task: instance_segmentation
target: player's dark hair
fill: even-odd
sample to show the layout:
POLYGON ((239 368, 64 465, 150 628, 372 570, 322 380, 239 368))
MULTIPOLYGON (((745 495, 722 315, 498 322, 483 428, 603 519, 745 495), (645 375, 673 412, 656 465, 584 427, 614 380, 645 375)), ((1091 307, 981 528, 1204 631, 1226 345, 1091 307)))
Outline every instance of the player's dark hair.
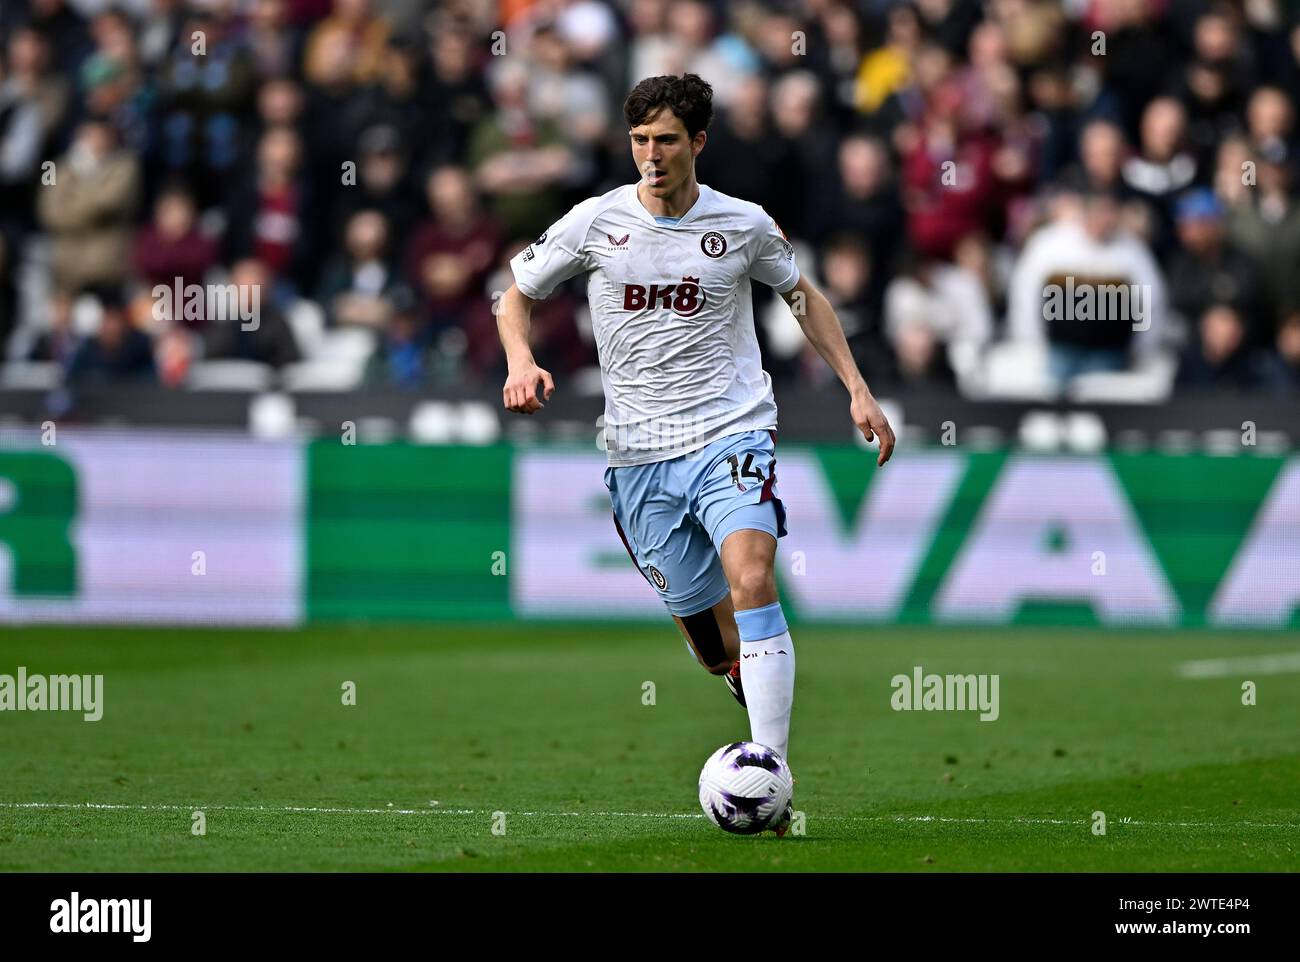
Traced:
POLYGON ((623 110, 629 127, 635 127, 645 123, 665 106, 683 122, 689 137, 693 138, 700 131, 707 129, 712 118, 713 108, 712 103, 713 91, 711 85, 696 74, 687 73, 681 76, 666 75, 647 78, 637 83, 625 100, 623 110))

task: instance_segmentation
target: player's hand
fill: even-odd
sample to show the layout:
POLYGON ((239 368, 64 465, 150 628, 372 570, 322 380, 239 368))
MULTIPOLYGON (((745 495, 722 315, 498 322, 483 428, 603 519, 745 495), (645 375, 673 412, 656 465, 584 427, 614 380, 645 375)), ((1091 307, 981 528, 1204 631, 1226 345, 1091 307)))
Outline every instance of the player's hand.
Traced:
POLYGON ((879 439, 879 447, 878 466, 883 466, 890 458, 895 445, 895 434, 881 408, 869 392, 861 391, 853 395, 851 406, 851 416, 855 424, 868 442, 879 439))
POLYGON ((503 389, 503 402, 506 409, 513 412, 531 415, 544 406, 543 402, 537 399, 537 385, 540 380, 543 386, 543 397, 548 401, 555 388, 551 374, 534 363, 510 371, 503 389))

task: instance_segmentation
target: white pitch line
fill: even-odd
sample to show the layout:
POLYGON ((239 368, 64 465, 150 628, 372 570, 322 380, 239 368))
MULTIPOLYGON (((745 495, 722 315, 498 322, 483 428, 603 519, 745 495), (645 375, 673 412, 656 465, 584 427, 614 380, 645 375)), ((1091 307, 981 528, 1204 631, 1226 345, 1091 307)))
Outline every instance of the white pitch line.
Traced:
MULTIPOLYGON (((85 803, 1 802, 0 809, 113 810, 124 811, 227 811, 247 813, 373 815, 447 815, 492 817, 497 810, 461 809, 431 807, 427 809, 315 807, 295 806, 204 805, 85 803)), ((964 818, 928 815, 887 815, 865 816, 818 815, 817 820, 859 822, 903 822, 959 824, 1091 826, 1091 819, 1009 818, 964 818)), ((665 819, 705 819, 704 813, 675 813, 596 811, 520 811, 502 810, 509 816, 530 817, 650 818, 665 819)), ((1217 822, 1172 822, 1114 819, 1116 825, 1166 828, 1170 827, 1219 829, 1232 827, 1300 830, 1300 823, 1217 822)))
POLYGON ((1189 661, 1178 664, 1175 672, 1181 677, 1187 679, 1217 678, 1244 675, 1264 675, 1300 672, 1300 652, 1291 653, 1189 661))

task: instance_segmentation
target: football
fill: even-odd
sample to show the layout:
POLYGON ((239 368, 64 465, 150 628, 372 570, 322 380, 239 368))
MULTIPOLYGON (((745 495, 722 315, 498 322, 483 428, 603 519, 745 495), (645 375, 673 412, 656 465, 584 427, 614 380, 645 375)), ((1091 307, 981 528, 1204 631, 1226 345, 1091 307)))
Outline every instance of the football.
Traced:
POLYGON ((719 748, 704 764, 699 781, 699 797, 704 812, 713 823, 725 831, 738 834, 755 834, 780 825, 784 819, 792 797, 793 779, 786 761, 773 749, 754 742, 736 742, 719 748))

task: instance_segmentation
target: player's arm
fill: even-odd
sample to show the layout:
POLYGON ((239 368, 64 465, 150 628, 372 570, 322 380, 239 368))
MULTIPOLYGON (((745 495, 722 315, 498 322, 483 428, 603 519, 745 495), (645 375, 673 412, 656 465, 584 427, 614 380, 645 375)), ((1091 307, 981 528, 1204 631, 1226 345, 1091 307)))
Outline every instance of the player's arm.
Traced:
POLYGON ((878 466, 889 460, 895 444, 895 435, 885 415, 872 395, 853 358, 845 337, 842 326, 828 300, 806 277, 800 276, 798 282, 789 290, 781 293, 811 344, 831 367, 851 395, 851 417, 867 441, 879 438, 878 466))
POLYGON ((555 387, 551 374, 537 365, 532 353, 529 340, 532 307, 535 302, 512 284, 498 303, 497 322, 498 332, 507 358, 508 376, 503 389, 503 405, 510 411, 531 415, 545 405, 537 397, 537 383, 542 382, 544 399, 549 399, 555 387))
POLYGON ((511 259, 510 266, 515 281, 497 304, 497 327, 507 360, 508 376, 503 389, 503 403, 508 410, 531 415, 543 407, 555 389, 551 374, 537 365, 533 356, 529 334, 533 304, 550 296, 558 284, 593 268, 583 251, 585 238, 598 199, 594 198, 576 206, 511 259), (537 384, 543 384, 543 401, 537 398, 537 384))

